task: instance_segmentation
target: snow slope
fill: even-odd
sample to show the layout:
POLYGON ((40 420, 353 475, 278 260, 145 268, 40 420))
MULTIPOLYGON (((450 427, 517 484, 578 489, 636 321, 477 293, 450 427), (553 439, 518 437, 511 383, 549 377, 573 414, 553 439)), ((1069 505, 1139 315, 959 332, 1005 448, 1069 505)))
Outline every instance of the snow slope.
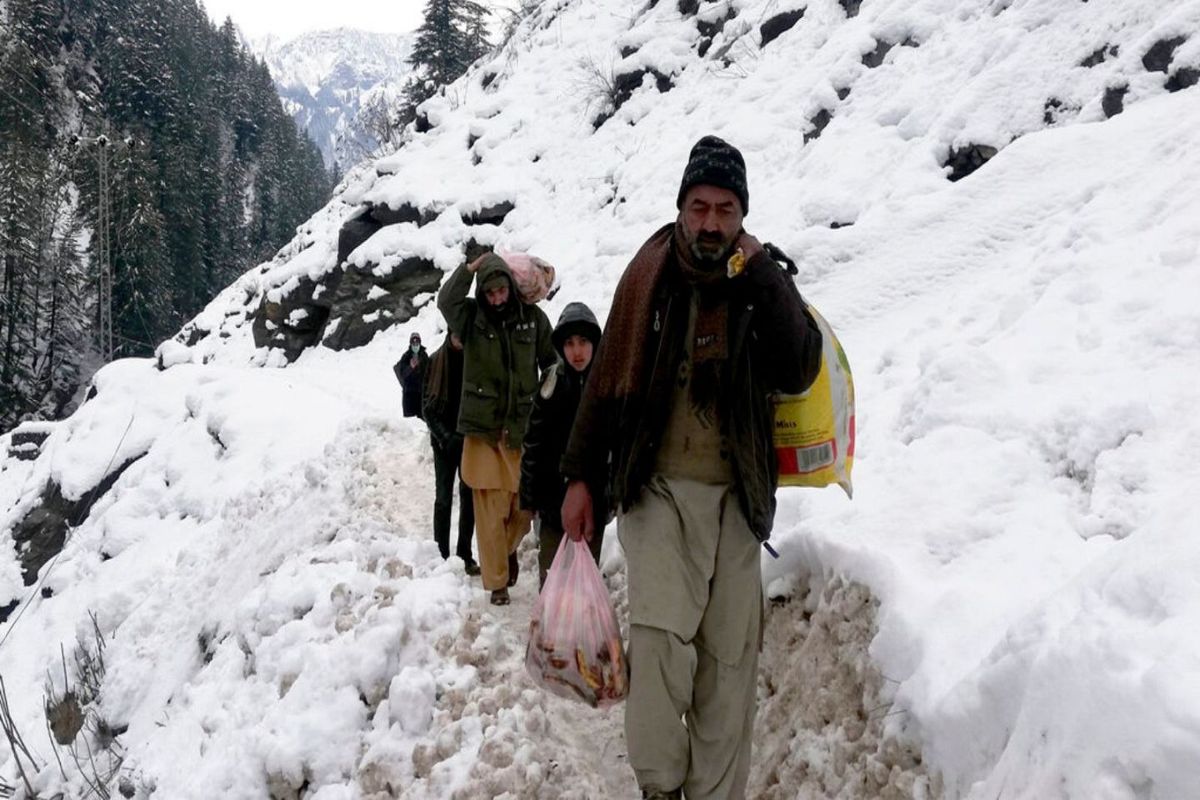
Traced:
MULTIPOLYGON (((90 609, 110 642, 100 710, 125 731, 126 775, 171 797, 310 797, 631 796, 617 720, 570 708, 534 690, 518 666, 529 584, 499 613, 428 541, 431 471, 421 425, 401 420, 389 366, 412 328, 436 342, 441 322, 430 302, 413 322, 351 352, 309 351, 284 370, 280 355, 254 349, 249 321, 261 301, 334 269, 337 228, 367 203, 426 209, 433 221, 386 226, 350 257, 382 266, 415 254, 451 270, 467 238, 537 253, 558 265, 564 286, 547 313, 582 298, 603 317, 625 262, 654 227, 668 220, 688 148, 700 134, 717 132, 744 150, 750 179, 749 229, 797 258, 800 289, 836 327, 855 370, 860 436, 853 502, 836 491, 782 491, 774 542, 782 557, 765 565, 771 595, 813 598, 847 580, 867 586, 878 604, 868 656, 887 684, 886 734, 917 748, 934 781, 908 782, 909 795, 981 798, 1190 798, 1200 775, 1200 559, 1188 505, 1198 478, 1200 338, 1200 89, 1177 89, 1200 58, 1200 2, 894 0, 712 3, 644 6, 617 0, 557 0, 527 19, 508 47, 424 108, 431 127, 393 155, 357 169, 276 259, 250 271, 197 318, 200 341, 164 346, 165 372, 146 362, 117 362, 98 376, 98 395, 55 429, 37 462, 4 461, 0 479, 0 594, 23 602, 1 632, 0 663, 18 724, 39 731, 44 676, 91 628, 90 609), (142 452, 41 576, 53 597, 21 586, 9 533, 50 479, 81 494, 112 465, 142 452), (982 168, 953 183, 946 163, 975 146, 999 151, 982 168), (516 205, 500 225, 471 225, 463 218, 506 199, 516 205), (653 69, 616 109, 609 76, 653 69), (762 24, 798 8, 804 16, 764 47, 762 24), (1179 36, 1161 71, 1152 55, 1179 36)), ((775 712, 760 720, 759 751, 836 770, 837 736, 793 727, 775 712)), ((791 796, 872 797, 862 785, 825 789, 798 784, 791 796)), ((622 554, 610 545, 604 571, 620 599, 622 554)), ((751 786, 766 787, 780 765, 758 762, 751 786)), ((47 792, 63 778, 48 768, 39 777, 47 792)), ((12 756, 1 754, 0 775, 13 783, 12 756)))

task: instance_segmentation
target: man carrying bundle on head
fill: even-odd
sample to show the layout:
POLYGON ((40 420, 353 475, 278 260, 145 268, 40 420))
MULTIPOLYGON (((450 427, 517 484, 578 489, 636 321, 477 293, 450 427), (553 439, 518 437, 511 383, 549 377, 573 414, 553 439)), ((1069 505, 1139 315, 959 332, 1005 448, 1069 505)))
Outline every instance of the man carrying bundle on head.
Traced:
POLYGON ((529 529, 531 516, 518 505, 521 445, 534 394, 539 388, 539 371, 555 361, 550 322, 541 308, 521 301, 510 268, 500 256, 490 252, 454 271, 438 294, 438 305, 450 329, 459 333, 463 343, 464 365, 461 405, 456 429, 464 436, 461 475, 473 491, 476 533, 483 584, 495 606, 509 604, 508 588, 516 583, 518 568, 516 552, 520 540, 529 529), (473 280, 476 287, 474 299, 467 295, 473 280))

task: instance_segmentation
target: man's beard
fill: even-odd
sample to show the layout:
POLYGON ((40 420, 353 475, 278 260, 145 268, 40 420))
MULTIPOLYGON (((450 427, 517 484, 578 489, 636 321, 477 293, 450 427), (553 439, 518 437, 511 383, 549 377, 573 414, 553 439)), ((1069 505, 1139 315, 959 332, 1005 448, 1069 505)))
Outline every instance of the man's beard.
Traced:
POLYGON ((717 267, 725 263, 733 242, 727 241, 719 234, 700 233, 693 236, 688 246, 691 255, 697 268, 704 269, 709 269, 717 267))
POLYGON ((496 305, 485 302, 484 304, 485 312, 491 317, 495 319, 503 319, 507 317, 512 303, 511 297, 503 303, 496 305))

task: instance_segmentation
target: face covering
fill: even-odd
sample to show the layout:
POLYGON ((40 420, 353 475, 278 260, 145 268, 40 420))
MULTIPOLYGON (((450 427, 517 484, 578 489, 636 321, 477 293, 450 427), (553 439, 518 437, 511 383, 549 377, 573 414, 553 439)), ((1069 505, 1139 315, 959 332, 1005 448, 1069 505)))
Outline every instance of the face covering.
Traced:
POLYGON ((414 342, 410 344, 410 348, 411 352, 415 354, 419 353, 420 347, 419 343, 414 342))

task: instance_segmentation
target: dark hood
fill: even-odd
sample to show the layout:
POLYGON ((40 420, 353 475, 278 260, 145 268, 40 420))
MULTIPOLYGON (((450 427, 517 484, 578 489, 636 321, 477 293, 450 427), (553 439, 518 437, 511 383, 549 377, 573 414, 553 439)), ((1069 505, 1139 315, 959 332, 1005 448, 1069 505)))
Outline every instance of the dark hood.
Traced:
POLYGON ((475 281, 475 299, 484 309, 490 309, 485 294, 484 287, 495 275, 500 274, 506 278, 509 284, 510 295, 506 308, 520 302, 515 282, 508 266, 500 256, 490 253, 484 257, 476 272, 475 281))
POLYGON ((559 356, 565 359, 563 349, 566 339, 573 335, 580 334, 591 340, 594 346, 598 346, 602 334, 602 330, 594 314, 588 306, 580 302, 572 302, 565 307, 552 333, 551 338, 553 345, 559 356))

